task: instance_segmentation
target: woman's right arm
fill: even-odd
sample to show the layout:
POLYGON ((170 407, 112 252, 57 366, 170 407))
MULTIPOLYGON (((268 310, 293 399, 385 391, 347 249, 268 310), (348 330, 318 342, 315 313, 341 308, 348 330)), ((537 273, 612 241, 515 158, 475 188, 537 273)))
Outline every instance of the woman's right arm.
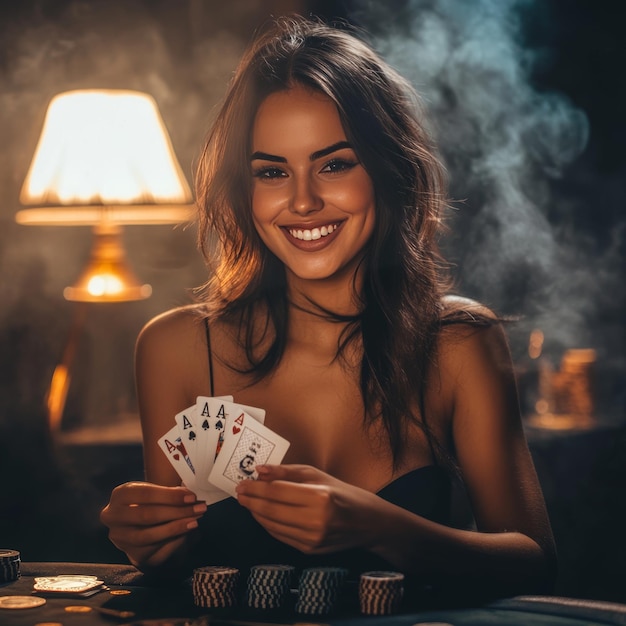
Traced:
POLYGON ((140 333, 136 343, 135 362, 136 383, 143 438, 144 465, 146 482, 129 482, 115 488, 107 505, 101 513, 101 520, 109 529, 109 537, 113 544, 125 553, 131 563, 146 573, 174 575, 184 564, 187 546, 192 539, 197 520, 206 510, 206 504, 197 500, 194 493, 182 486, 179 477, 158 445, 158 439, 172 427, 174 415, 196 401, 189 375, 190 364, 201 345, 197 322, 193 314, 183 309, 164 314, 149 322, 140 333))

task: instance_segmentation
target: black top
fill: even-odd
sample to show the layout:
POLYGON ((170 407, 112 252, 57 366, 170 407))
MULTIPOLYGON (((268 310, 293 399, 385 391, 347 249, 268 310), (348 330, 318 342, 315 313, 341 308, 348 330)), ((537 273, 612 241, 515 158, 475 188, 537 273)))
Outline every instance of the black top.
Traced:
MULTIPOLYGON (((290 564, 300 568, 322 565, 335 565, 347 568, 354 575, 364 571, 379 569, 390 569, 390 565, 378 557, 361 549, 348 550, 328 555, 307 555, 271 537, 233 497, 209 506, 205 514, 199 521, 202 539, 194 553, 194 566, 211 565, 229 565, 244 570, 255 564, 274 563, 290 564)), ((430 465, 408 472, 377 492, 380 497, 407 510, 436 522, 446 524, 450 523, 451 483, 448 473, 440 466, 430 465)))

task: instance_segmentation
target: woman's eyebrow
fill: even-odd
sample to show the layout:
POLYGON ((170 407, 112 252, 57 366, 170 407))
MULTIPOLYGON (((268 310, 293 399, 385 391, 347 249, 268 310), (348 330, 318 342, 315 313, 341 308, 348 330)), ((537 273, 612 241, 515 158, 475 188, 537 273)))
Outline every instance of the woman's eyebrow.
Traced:
MULTIPOLYGON (((310 161, 314 161, 330 154, 336 151, 347 148, 352 148, 348 141, 343 140, 314 152, 309 157, 310 161)), ((280 163, 286 163, 287 159, 284 157, 259 151, 255 151, 250 157, 250 161, 258 160, 262 160, 280 163)))
POLYGON ((287 159, 283 157, 266 153, 260 151, 256 151, 250 156, 250 161, 257 160, 263 160, 282 163, 286 163, 287 159))
POLYGON ((320 150, 312 153, 309 157, 310 161, 314 161, 320 158, 328 155, 336 151, 347 148, 352 148, 348 141, 343 140, 338 142, 320 150))

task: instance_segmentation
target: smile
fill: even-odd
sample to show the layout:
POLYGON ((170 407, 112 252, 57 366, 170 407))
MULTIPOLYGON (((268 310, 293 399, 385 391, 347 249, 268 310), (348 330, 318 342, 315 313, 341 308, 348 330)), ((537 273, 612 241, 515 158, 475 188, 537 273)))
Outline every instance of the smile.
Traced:
POLYGON ((310 229, 302 229, 288 228, 286 229, 292 237, 304 241, 312 241, 320 239, 327 236, 336 230, 339 226, 339 224, 330 224, 310 229))

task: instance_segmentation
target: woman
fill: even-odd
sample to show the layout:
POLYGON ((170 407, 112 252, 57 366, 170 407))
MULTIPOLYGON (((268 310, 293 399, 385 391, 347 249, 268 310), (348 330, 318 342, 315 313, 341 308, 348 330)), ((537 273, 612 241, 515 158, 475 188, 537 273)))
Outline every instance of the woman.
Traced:
POLYGON ((544 503, 522 428, 511 362, 503 332, 495 316, 482 305, 450 296, 436 245, 445 198, 444 175, 410 86, 353 34, 300 18, 281 18, 257 37, 241 61, 200 158, 196 182, 200 245, 212 269, 202 305, 174 310, 151 321, 138 337, 136 356, 137 385, 144 440, 146 483, 129 483, 116 488, 101 515, 113 541, 137 567, 149 573, 185 573, 193 563, 276 562, 290 557, 300 563, 337 562, 356 568, 376 564, 404 571, 420 580, 504 594, 550 591, 554 578, 555 550, 544 503), (292 443, 282 465, 258 467, 259 480, 240 483, 237 500, 207 507, 185 489, 156 443, 177 413, 203 395, 233 395, 236 402, 266 409, 266 425, 292 443), (455 473, 463 478, 476 527, 465 531, 449 525, 450 476, 455 473))

